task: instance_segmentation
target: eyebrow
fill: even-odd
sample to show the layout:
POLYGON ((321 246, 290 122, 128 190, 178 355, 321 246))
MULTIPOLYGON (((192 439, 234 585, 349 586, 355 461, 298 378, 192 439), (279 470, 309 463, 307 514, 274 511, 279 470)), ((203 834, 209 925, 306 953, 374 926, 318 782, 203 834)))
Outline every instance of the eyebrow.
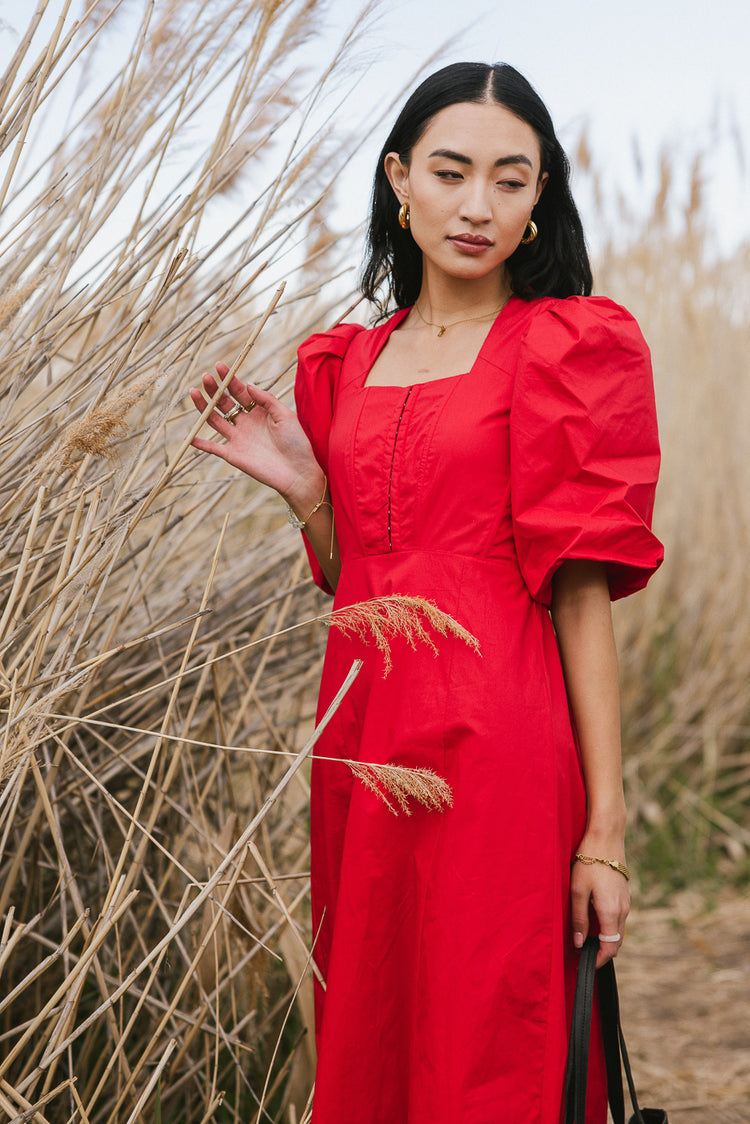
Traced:
MULTIPOLYGON (((519 164, 526 165, 531 168, 533 167, 531 160, 525 154, 515 154, 498 158, 494 163, 494 167, 500 167, 519 164)), ((447 149, 437 149, 430 153, 430 157, 438 157, 451 160, 467 165, 472 165, 473 162, 470 157, 447 149)))

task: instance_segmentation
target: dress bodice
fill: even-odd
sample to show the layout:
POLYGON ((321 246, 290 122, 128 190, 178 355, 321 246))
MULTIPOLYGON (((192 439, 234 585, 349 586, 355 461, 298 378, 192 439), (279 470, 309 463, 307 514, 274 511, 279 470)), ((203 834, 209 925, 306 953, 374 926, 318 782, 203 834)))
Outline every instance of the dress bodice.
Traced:
POLYGON ((525 301, 513 297, 496 318, 469 372, 408 386, 365 386, 367 375, 380 351, 406 314, 406 309, 370 332, 349 324, 311 339, 301 350, 297 392, 300 415, 330 480, 342 565, 356 558, 415 550, 509 561, 519 567, 533 597, 549 602, 553 572, 565 557, 591 558, 608 563, 613 597, 639 589, 660 561, 660 547, 649 528, 659 457, 648 350, 633 319, 625 310, 603 298, 525 301))

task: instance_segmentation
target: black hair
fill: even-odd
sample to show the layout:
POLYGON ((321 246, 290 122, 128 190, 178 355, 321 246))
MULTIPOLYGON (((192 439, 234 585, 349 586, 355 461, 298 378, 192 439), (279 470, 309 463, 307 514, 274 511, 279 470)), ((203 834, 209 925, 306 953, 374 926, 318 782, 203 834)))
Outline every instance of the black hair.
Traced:
POLYGON ((548 179, 532 214, 540 235, 527 245, 520 244, 506 262, 513 292, 527 301, 542 296, 590 295, 593 282, 581 221, 569 188, 570 163, 557 138, 549 112, 532 85, 509 64, 454 63, 432 74, 410 95, 383 146, 374 178, 366 258, 362 276, 362 293, 384 313, 393 302, 399 309, 413 304, 419 295, 422 279, 422 254, 408 230, 403 230, 398 223, 398 203, 383 168, 386 154, 395 151, 407 166, 411 151, 436 113, 450 105, 467 102, 500 104, 529 125, 537 135, 541 157, 541 173, 547 172, 548 179))

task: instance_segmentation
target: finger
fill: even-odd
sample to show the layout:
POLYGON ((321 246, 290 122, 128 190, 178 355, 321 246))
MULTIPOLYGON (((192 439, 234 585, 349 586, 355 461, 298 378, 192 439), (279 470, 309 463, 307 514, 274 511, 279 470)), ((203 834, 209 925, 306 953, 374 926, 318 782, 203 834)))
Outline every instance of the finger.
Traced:
POLYGON ((190 388, 189 393, 190 397, 194 405, 201 414, 208 404, 208 398, 197 388, 190 388))
MULTIPOLYGON (((225 392, 218 400, 216 406, 223 413, 228 413, 236 403, 240 404, 245 412, 249 412, 257 405, 276 415, 286 409, 275 395, 251 383, 244 384, 235 375, 228 385, 225 392)), ((209 398, 215 394, 218 387, 218 382, 209 372, 203 375, 204 388, 209 398)), ((225 364, 217 364, 217 371, 222 378, 229 371, 225 364)))
POLYGON ((220 444, 198 437, 194 437, 191 442, 191 445, 198 450, 216 455, 225 460, 227 459, 226 452, 228 445, 220 444))
POLYGON ((282 423, 296 416, 292 410, 279 398, 270 392, 252 383, 246 383, 246 391, 253 404, 265 410, 272 422, 282 423))
MULTIPOLYGON (((257 405, 261 405, 260 398, 264 398, 262 405, 267 411, 272 404, 279 405, 274 396, 255 388, 247 386, 234 376, 227 387, 227 391, 218 399, 217 408, 224 414, 228 413, 239 405, 243 413, 250 413, 257 405)), ((217 384, 208 376, 204 376, 204 383, 207 392, 215 393, 217 384)), ((240 414, 234 413, 232 419, 237 424, 240 414)))
MULTIPOLYGON (((263 397, 266 405, 275 400, 274 396, 262 391, 251 384, 244 384, 237 376, 233 376, 226 388, 226 392, 219 401, 222 412, 227 412, 235 402, 239 403, 245 411, 251 410, 260 400, 253 395, 252 390, 257 390, 258 394, 263 397)), ((230 370, 226 364, 219 362, 215 366, 219 378, 223 379, 230 370)), ((218 383, 207 373, 203 379, 205 387, 212 386, 211 394, 215 393, 218 383)))
MULTIPOLYGON (((206 420, 207 424, 217 432, 225 437, 231 427, 230 423, 226 423, 218 409, 219 408, 215 408, 208 416, 206 420)), ((198 412, 202 414, 208 403, 208 399, 197 389, 191 389, 189 393, 192 401, 198 412)))
POLYGON ((571 891, 571 902, 572 912, 571 916, 574 946, 578 949, 582 948, 589 931, 589 911, 590 891, 573 887, 571 891))
MULTIPOLYGON (((218 397, 213 408, 223 414, 227 413, 235 405, 235 401, 229 392, 226 390, 218 397)), ((213 375, 205 373, 202 380, 207 403, 216 393, 219 385, 213 375)))
POLYGON ((596 956, 596 967, 599 968, 609 960, 614 960, 617 954, 622 949, 622 941, 618 941, 617 944, 605 944, 599 943, 599 950, 596 956))
POLYGON ((599 968, 608 961, 614 959, 618 954, 623 942, 623 933, 620 931, 616 933, 599 934, 599 939, 600 945, 597 957, 596 967, 599 968))
POLYGON ((604 909, 600 907, 597 911, 599 926, 599 951, 596 964, 600 966, 617 955, 622 944, 626 916, 620 910, 612 909, 604 909))
POLYGON ((270 392, 252 383, 248 382, 245 386, 245 391, 248 397, 252 399, 256 404, 268 410, 273 409, 280 405, 279 399, 270 392))
MULTIPOLYGON (((209 396, 212 396, 218 388, 218 382, 212 372, 205 372, 202 377, 202 381, 204 385, 209 392, 209 396)), ((229 370, 226 364, 219 362, 214 366, 220 380, 225 377, 229 370)))
POLYGON ((233 399, 240 404, 245 411, 250 411, 257 405, 263 405, 265 409, 275 400, 274 396, 255 387, 251 384, 246 384, 234 376, 228 387, 233 399))

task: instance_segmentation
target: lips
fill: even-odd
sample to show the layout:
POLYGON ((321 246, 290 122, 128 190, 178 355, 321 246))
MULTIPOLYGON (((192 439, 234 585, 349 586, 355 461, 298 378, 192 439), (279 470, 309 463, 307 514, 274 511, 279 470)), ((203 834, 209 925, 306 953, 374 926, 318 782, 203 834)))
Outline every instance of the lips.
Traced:
POLYGON ((449 237, 450 241, 458 243, 466 243, 478 246, 488 246, 492 245, 492 241, 482 235, 469 233, 463 233, 461 234, 449 237))
POLYGON ((481 255, 488 251, 493 246, 493 242, 489 239, 482 235, 471 233, 465 233, 449 237, 448 240, 462 255, 476 257, 481 255))

